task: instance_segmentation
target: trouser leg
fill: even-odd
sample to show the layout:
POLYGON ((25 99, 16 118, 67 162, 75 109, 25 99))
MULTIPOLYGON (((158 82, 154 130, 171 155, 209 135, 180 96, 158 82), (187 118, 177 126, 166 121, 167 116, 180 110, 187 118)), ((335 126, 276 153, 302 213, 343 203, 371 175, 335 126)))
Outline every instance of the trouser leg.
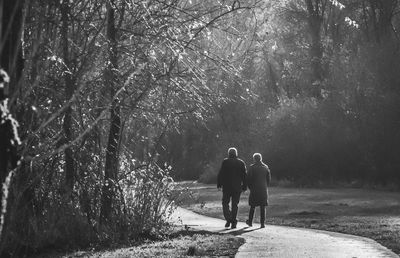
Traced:
POLYGON ((234 192, 236 193, 232 193, 232 210, 231 214, 232 222, 236 222, 237 221, 236 219, 238 211, 238 205, 240 198, 240 194, 242 193, 238 192, 234 192))
POLYGON ((248 220, 251 225, 253 220, 255 210, 255 206, 250 206, 249 215, 249 216, 248 220))
POLYGON ((265 221, 265 210, 266 206, 262 205, 261 207, 260 205, 260 223, 263 225, 265 221))
POLYGON ((231 197, 229 193, 225 192, 223 192, 222 202, 223 212, 224 217, 226 221, 231 222, 232 217, 231 212, 229 208, 229 204, 231 197))

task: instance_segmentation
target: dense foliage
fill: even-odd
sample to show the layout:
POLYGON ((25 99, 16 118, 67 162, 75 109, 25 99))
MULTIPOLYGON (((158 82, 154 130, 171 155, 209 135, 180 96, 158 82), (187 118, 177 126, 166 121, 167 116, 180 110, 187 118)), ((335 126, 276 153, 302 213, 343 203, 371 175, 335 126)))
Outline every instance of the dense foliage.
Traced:
POLYGON ((67 248, 85 247, 95 244, 111 244, 139 239, 143 237, 157 237, 165 233, 175 198, 173 190, 170 163, 163 161, 159 149, 166 149, 162 142, 173 128, 180 128, 185 122, 185 117, 193 115, 202 120, 211 113, 211 106, 225 98, 219 91, 227 85, 213 87, 212 78, 220 76, 235 77, 237 69, 224 53, 226 47, 239 48, 247 43, 222 41, 213 31, 218 30, 225 34, 236 34, 236 27, 231 27, 232 23, 243 24, 235 18, 251 16, 258 1, 204 1, 158 0, 120 1, 115 0, 83 1, 28 1, 18 0, 1 3, 1 52, 2 67, 10 75, 1 87, 2 123, 9 109, 19 123, 20 142, 13 138, 9 123, 2 127, 2 145, 1 170, 3 189, 1 218, 6 221, 1 237, 0 252, 4 255, 19 256, 52 247, 67 248))
POLYGON ((264 8, 256 11, 255 20, 246 24, 247 31, 252 29, 251 25, 257 24, 251 45, 243 58, 240 73, 243 83, 237 88, 233 82, 224 92, 230 101, 219 105, 213 116, 202 125, 194 118, 182 129, 184 133, 172 133, 168 145, 174 153, 171 158, 180 157, 175 164, 177 175, 183 178, 195 178, 201 173, 200 180, 212 183, 229 146, 238 146, 240 156, 250 164, 253 152, 261 152, 265 160, 271 167, 274 178, 306 186, 310 185, 343 183, 358 186, 376 186, 397 189, 400 184, 400 161, 397 157, 400 149, 399 75, 399 4, 398 0, 380 1, 363 1, 297 0, 275 1, 265 1, 264 8), (177 135, 183 135, 177 142, 177 135))

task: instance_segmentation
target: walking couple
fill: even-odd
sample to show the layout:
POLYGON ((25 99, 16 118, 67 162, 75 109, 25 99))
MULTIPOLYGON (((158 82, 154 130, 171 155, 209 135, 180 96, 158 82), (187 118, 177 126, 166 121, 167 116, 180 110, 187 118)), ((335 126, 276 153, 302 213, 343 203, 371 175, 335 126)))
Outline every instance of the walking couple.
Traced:
POLYGON ((247 173, 245 163, 240 159, 238 157, 236 148, 229 148, 228 153, 228 157, 222 163, 221 168, 218 174, 217 185, 218 189, 222 188, 223 194, 222 200, 223 212, 226 222, 225 227, 236 228, 237 222, 238 203, 239 203, 241 192, 247 191, 247 186, 250 190, 249 201, 250 209, 248 219, 246 222, 247 225, 252 226, 255 207, 260 206, 260 218, 261 228, 265 228, 265 208, 268 204, 268 191, 267 187, 270 183, 271 179, 271 174, 267 165, 262 162, 262 156, 258 153, 254 153, 253 157, 254 163, 249 168, 247 173), (231 201, 231 209, 230 211, 229 204, 231 201))

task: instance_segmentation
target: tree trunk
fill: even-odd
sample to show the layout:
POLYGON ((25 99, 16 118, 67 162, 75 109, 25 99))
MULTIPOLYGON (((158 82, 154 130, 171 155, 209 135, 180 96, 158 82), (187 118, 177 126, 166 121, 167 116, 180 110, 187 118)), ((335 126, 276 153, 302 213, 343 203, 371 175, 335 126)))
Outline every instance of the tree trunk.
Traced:
MULTIPOLYGON (((13 96, 17 92, 17 87, 22 76, 23 66, 22 45, 21 38, 23 27, 23 12, 24 0, 17 0, 13 1, 0 1, 0 67, 7 72, 10 78, 10 82, 2 87, 0 87, 0 101, 2 105, 8 107, 12 110, 13 103, 8 103, 4 100, 10 100, 9 96, 13 96)), ((16 168, 18 160, 17 145, 18 132, 16 132, 14 126, 7 115, 3 118, 3 111, 0 109, 0 179, 1 187, 7 187, 7 191, 10 187, 10 183, 5 183, 7 177, 12 178, 13 174, 10 174, 12 170, 16 168)), ((6 195, 6 191, 1 191, 1 202, 0 206, 1 214, 1 219, 4 219, 0 232, 1 242, 6 239, 9 232, 7 228, 10 222, 10 213, 9 211, 13 204, 13 193, 6 195), (4 204, 7 209, 3 212, 4 204)), ((20 176, 26 178, 26 175, 20 176)), ((16 192, 20 191, 17 188, 16 192)), ((0 257, 2 254, 0 250, 0 257)))
MULTIPOLYGON (((63 0, 61 7, 61 18, 62 22, 61 31, 61 40, 63 55, 64 63, 66 67, 66 71, 64 72, 65 94, 66 102, 73 96, 75 89, 75 84, 73 80, 69 56, 68 28, 69 24, 68 13, 69 5, 68 0, 63 0)), ((73 189, 75 170, 74 162, 73 153, 72 147, 67 147, 64 152, 65 162, 65 189, 67 193, 71 193, 73 189)), ((71 142, 73 136, 72 133, 72 108, 70 105, 65 112, 63 123, 63 127, 65 140, 65 145, 71 142)))
MULTIPOLYGON (((102 194, 102 201, 100 217, 103 224, 109 220, 111 215, 113 198, 114 196, 114 184, 117 177, 119 164, 119 150, 118 145, 120 137, 120 128, 121 124, 120 113, 120 104, 117 96, 112 101, 110 113, 110 126, 107 146, 104 176, 104 182, 102 194)), ((117 69, 118 69, 117 58, 117 44, 116 35, 114 1, 107 1, 107 20, 106 35, 109 46, 109 62, 108 66, 104 72, 104 77, 105 87, 110 89, 110 97, 113 98, 116 92, 116 88, 118 80, 117 69)))
POLYGON ((0 1, 0 20, 1 24, 0 27, 1 31, 0 50, 1 67, 7 72, 10 77, 10 82, 4 90, 4 94, 10 96, 15 93, 17 86, 22 75, 23 66, 22 45, 21 39, 23 23, 23 11, 24 0, 15 0, 13 1, 0 1))
MULTIPOLYGON (((0 88, 0 101, 4 100, 15 93, 17 86, 22 75, 23 63, 21 39, 21 35, 23 27, 23 17, 22 12, 24 1, 22 0, 16 0, 14 1, 0 1, 0 37, 0 54, 1 68, 7 72, 10 78, 10 83, 3 88, 0 88)), ((0 126, 0 174, 1 184, 3 183, 10 170, 17 166, 17 157, 16 146, 11 141, 14 136, 10 123, 1 121, 0 126)), ((0 110, 0 118, 2 114, 0 110)), ((10 106, 13 103, 9 103, 10 106)))
POLYGON ((316 0, 314 5, 312 0, 304 0, 307 6, 308 14, 308 21, 311 47, 310 48, 310 54, 312 74, 311 85, 311 95, 317 98, 321 98, 321 84, 323 80, 322 58, 323 54, 323 49, 321 41, 321 30, 323 17, 322 16, 320 8, 320 1, 316 0))

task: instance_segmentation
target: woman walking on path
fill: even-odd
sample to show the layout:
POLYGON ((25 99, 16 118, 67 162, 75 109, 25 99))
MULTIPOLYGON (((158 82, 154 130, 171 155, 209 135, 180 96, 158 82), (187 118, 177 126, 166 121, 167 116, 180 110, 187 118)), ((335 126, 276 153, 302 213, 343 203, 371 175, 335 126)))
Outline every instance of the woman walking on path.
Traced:
POLYGON ((270 183, 271 179, 271 174, 269 169, 267 165, 262 162, 262 157, 260 153, 254 153, 253 158, 254 162, 248 170, 247 178, 248 188, 250 189, 249 202, 250 208, 248 221, 247 219, 246 224, 252 227, 252 223, 254 215, 255 207, 258 206, 260 207, 260 218, 261 228, 265 228, 265 209, 268 204, 268 190, 267 188, 270 183))

